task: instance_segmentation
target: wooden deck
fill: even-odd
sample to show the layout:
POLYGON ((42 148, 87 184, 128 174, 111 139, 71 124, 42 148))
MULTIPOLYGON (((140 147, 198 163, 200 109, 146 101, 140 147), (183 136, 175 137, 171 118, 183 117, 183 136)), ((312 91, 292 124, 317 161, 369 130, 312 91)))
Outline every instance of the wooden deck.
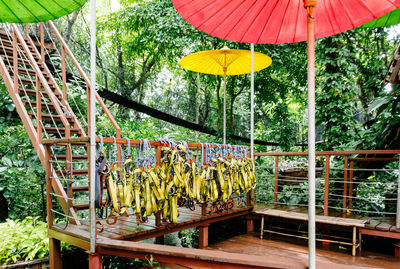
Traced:
MULTIPOLYGON (((270 239, 266 239, 260 240, 258 232, 251 234, 246 234, 234 237, 229 239, 209 246, 207 249, 235 253, 249 254, 254 255, 261 256, 265 259, 269 259, 269 257, 282 257, 286 259, 288 264, 301 264, 303 268, 307 266, 308 258, 308 251, 307 242, 303 241, 291 240, 285 237, 275 236, 270 239)), ((400 259, 392 256, 363 251, 361 255, 354 257, 350 256, 347 251, 341 251, 336 248, 335 250, 326 248, 318 247, 316 255, 317 263, 317 268, 368 268, 400 268, 400 259)), ((170 268, 184 268, 179 266, 170 268)))
MULTIPOLYGON (((336 217, 338 222, 340 221, 342 227, 346 222, 351 223, 358 222, 362 223, 360 230, 362 234, 369 235, 391 238, 396 239, 400 239, 400 229, 397 229, 395 223, 395 217, 363 217, 350 214, 343 214, 342 212, 330 210, 328 215, 331 217, 336 217)), ((296 217, 299 219, 301 214, 307 213, 308 211, 307 207, 289 206, 285 206, 279 205, 275 206, 272 204, 259 203, 255 203, 255 212, 261 212, 267 210, 272 210, 271 213, 275 218, 288 219, 292 219, 296 217)), ((317 221, 323 222, 324 217, 322 209, 316 208, 316 215, 317 221)), ((308 221, 305 218, 304 221, 308 221)), ((333 225, 335 223, 330 223, 333 225)))
MULTIPOLYGON (((196 206, 194 212, 187 208, 179 208, 178 224, 162 224, 158 226, 156 224, 156 219, 154 215, 151 215, 146 223, 137 223, 136 215, 125 216, 118 216, 116 223, 112 225, 107 224, 106 219, 100 220, 104 228, 103 232, 97 234, 106 238, 120 240, 140 241, 145 239, 152 238, 178 231, 194 227, 196 227, 227 219, 249 214, 252 208, 239 208, 235 207, 229 210, 217 213, 208 214, 202 217, 202 211, 200 206, 196 206)), ((90 228, 88 221, 82 221, 82 225, 70 225, 75 233, 77 229, 85 232, 89 232, 90 228)), ((109 222, 114 221, 111 218, 109 222)), ((63 227, 64 223, 59 226, 63 227)), ((68 232, 67 228, 64 232, 68 232)))

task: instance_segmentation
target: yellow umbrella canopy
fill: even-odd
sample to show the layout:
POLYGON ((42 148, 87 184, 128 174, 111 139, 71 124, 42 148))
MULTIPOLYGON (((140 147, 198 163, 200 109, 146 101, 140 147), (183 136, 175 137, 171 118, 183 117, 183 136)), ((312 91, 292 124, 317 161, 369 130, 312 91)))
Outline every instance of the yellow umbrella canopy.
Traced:
MULTIPOLYGON (((181 59, 179 63, 185 69, 200 73, 219 75, 224 75, 224 97, 223 120, 223 144, 226 144, 226 75, 238 75, 251 73, 251 51, 247 50, 229 49, 226 45, 222 48, 217 50, 213 50, 198 52, 187 56, 181 59)), ((254 72, 256 72, 266 68, 271 65, 272 61, 270 57, 262 53, 254 52, 254 72)))
MULTIPOLYGON (((219 75, 237 75, 246 74, 251 72, 251 53, 249 50, 229 49, 226 45, 222 48, 217 50, 204 51, 191 54, 181 59, 179 63, 185 69, 200 73, 219 75)), ((262 53, 254 52, 254 71, 256 72, 266 68, 273 62, 270 57, 262 53)))

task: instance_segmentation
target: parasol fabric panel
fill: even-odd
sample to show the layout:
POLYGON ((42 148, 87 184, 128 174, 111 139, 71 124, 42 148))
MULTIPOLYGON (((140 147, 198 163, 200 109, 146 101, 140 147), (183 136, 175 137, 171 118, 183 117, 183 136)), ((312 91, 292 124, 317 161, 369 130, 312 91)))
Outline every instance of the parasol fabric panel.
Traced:
MULTIPOLYGON (((304 10, 303 0, 184 0, 172 0, 176 9, 186 21, 198 29, 216 37, 226 40, 258 44, 267 43, 273 44, 305 41, 307 37, 307 14, 304 10)), ((385 15, 400 6, 400 0, 318 0, 314 11, 315 21, 315 37, 320 38, 340 33, 349 30, 385 15)))
MULTIPOLYGON (((224 75, 224 66, 226 69, 226 75, 236 75, 247 74, 251 72, 250 66, 251 60, 251 52, 248 50, 230 49, 226 47, 218 50, 213 50, 198 52, 187 56, 181 59, 179 63, 184 68, 195 72, 209 74, 220 75, 224 75)), ((255 52, 254 55, 255 59, 254 64, 254 71, 257 72, 269 66, 272 62, 270 57, 261 53, 255 52)))
POLYGON ((81 8, 88 0, 0 0, 0 22, 19 23, 29 23, 53 20, 63 16, 71 13, 81 8))
POLYGON ((386 27, 398 24, 400 23, 400 8, 398 8, 383 16, 379 18, 369 22, 360 26, 362 28, 369 28, 386 27))

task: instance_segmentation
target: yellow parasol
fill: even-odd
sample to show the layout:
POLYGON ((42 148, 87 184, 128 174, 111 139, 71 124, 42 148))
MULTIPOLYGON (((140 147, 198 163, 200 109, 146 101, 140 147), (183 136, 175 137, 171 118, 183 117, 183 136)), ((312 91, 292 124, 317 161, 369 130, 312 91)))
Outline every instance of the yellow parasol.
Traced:
MULTIPOLYGON (((251 72, 251 51, 247 50, 229 49, 226 45, 222 48, 217 50, 213 50, 198 52, 187 56, 181 59, 179 63, 182 67, 188 70, 200 73, 219 75, 224 75, 224 102, 223 137, 223 143, 226 144, 226 75, 236 75, 247 74, 251 72)), ((254 52, 254 72, 256 72, 266 68, 271 65, 272 61, 270 57, 262 53, 254 52)))

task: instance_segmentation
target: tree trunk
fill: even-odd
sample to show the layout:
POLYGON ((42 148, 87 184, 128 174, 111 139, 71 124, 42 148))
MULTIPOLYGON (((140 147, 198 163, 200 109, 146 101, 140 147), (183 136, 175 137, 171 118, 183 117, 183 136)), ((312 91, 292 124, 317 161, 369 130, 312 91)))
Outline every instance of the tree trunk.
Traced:
POLYGON ((0 220, 1 222, 6 220, 8 217, 8 203, 6 199, 3 194, 3 191, 0 191, 0 220))

